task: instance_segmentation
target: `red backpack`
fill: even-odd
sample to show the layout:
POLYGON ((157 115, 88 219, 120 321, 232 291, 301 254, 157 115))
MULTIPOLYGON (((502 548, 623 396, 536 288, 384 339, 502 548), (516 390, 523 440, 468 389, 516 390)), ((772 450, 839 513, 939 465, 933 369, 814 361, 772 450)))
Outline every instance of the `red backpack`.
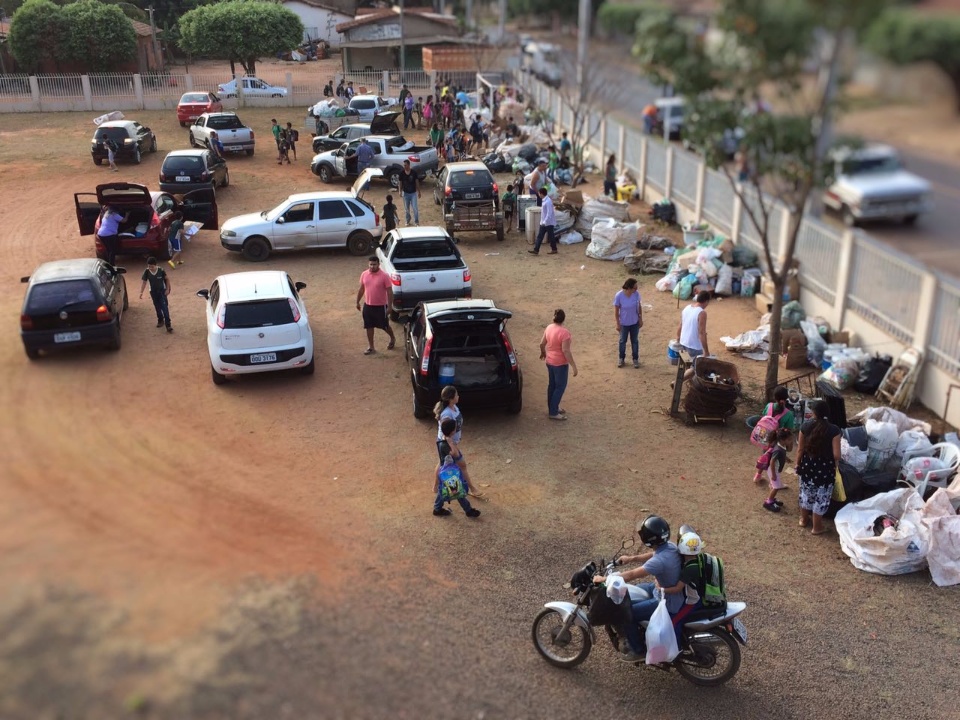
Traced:
POLYGON ((767 414, 759 419, 750 436, 750 442, 755 445, 761 447, 766 447, 776 435, 779 425, 780 420, 790 409, 785 407, 777 416, 771 415, 775 406, 772 402, 767 409, 767 414))

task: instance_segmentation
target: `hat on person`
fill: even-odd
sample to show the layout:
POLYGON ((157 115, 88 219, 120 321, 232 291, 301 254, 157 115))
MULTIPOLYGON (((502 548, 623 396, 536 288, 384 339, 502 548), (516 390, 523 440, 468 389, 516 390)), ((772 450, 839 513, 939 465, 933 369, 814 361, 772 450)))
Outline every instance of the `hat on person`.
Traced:
POLYGON ((536 164, 538 165, 538 166, 542 164, 544 165, 548 164, 548 162, 546 158, 542 157, 538 159, 536 164))

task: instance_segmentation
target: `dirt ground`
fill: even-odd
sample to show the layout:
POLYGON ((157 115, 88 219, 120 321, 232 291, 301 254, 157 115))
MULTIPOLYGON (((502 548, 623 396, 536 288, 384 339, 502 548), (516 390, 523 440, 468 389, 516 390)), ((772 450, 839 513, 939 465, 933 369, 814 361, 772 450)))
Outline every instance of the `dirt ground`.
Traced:
MULTIPOLYGON (((86 114, 0 115, 0 224, 4 229, 0 252, 0 400, 5 411, 0 427, 0 716, 5 720, 151 718, 574 718, 589 713, 604 717, 701 718, 705 702, 717 718, 861 718, 893 713, 933 719, 960 717, 949 692, 960 658, 956 591, 933 588, 926 573, 888 579, 854 570, 831 535, 814 538, 797 527, 795 488, 785 493, 786 511, 777 517, 760 509, 763 493, 750 482, 756 455, 741 420, 754 409, 748 402, 727 426, 687 426, 666 416, 673 370, 663 356, 678 322, 677 301, 653 290, 654 275, 640 278, 645 308, 640 370, 617 369, 610 303, 625 274, 621 265, 587 259, 582 246, 563 246, 559 255, 532 258, 521 236, 466 235, 460 245, 474 275, 474 292, 514 311, 511 332, 525 376, 525 408, 519 416, 466 411, 464 443, 473 476, 486 496, 479 521, 430 516, 434 424, 412 418, 407 368, 400 350, 368 356, 353 299, 364 260, 335 250, 274 257, 260 267, 284 269, 305 283, 318 355, 315 377, 253 376, 220 388, 210 383, 202 302, 194 295, 218 274, 255 268, 221 248, 216 232, 204 231, 187 248, 185 265, 171 274, 173 335, 155 329, 150 302, 135 299, 142 259, 125 259, 132 298, 120 353, 94 351, 28 362, 16 331, 24 277, 46 260, 91 255, 92 241, 78 235, 71 194, 122 178, 155 187, 164 152, 187 145, 173 112, 135 115, 158 133, 160 153, 112 174, 91 164, 86 147, 94 127, 86 114), (738 677, 721 690, 698 690, 679 677, 619 664, 602 642, 579 669, 566 673, 544 664, 530 644, 530 623, 544 602, 567 597, 561 586, 585 560, 611 554, 639 518, 653 511, 698 526, 712 551, 725 558, 731 594, 750 604, 744 619, 751 636, 738 677), (580 370, 563 400, 571 421, 547 423, 538 340, 555 307, 565 307, 580 370)), ((278 166, 267 151, 271 116, 298 123, 299 111, 243 111, 262 143, 256 157, 230 160, 231 186, 219 193, 222 218, 269 207, 290 193, 324 188, 308 171, 309 151, 290 166, 278 166)), ((709 310, 711 344, 758 323, 752 300, 717 301, 709 310)), ((747 392, 755 397, 762 366, 741 362, 747 392)), ((439 219, 429 195, 424 195, 422 224, 439 219)), ((387 189, 379 185, 369 196, 380 206, 387 189)))

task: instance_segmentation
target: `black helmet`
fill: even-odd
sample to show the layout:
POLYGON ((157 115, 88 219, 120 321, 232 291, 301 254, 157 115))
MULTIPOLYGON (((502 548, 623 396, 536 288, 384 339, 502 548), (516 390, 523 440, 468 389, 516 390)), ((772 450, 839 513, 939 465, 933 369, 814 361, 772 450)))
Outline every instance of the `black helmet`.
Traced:
POLYGON ((659 546, 668 541, 670 536, 670 529, 669 525, 662 517, 655 515, 651 515, 637 525, 637 531, 642 542, 648 547, 654 548, 659 546))

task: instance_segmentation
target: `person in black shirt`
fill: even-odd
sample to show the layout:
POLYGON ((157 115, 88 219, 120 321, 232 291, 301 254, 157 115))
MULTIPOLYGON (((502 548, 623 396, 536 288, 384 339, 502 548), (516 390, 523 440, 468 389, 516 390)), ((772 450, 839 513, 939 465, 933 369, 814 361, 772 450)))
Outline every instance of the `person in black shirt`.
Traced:
POLYGON ((172 332, 168 306, 168 296, 171 290, 171 283, 164 270, 158 267, 156 258, 151 256, 147 261, 147 268, 142 275, 142 281, 139 296, 142 300, 144 290, 149 282, 150 288, 150 296, 155 308, 157 316, 157 328, 165 324, 167 333, 172 332))
POLYGON ((800 527, 806 527, 812 525, 811 534, 820 535, 827 532, 822 519, 829 508, 836 476, 837 465, 841 457, 841 430, 827 420, 828 408, 826 401, 818 400, 812 404, 814 418, 803 423, 800 430, 796 466, 799 484, 800 527))
POLYGON ((419 220, 418 199, 421 195, 418 178, 411 168, 411 164, 409 160, 405 160, 403 173, 400 176, 400 183, 405 211, 405 221, 407 226, 411 226, 411 207, 413 212, 413 221, 415 225, 419 226, 419 220))
POLYGON ((392 194, 388 194, 386 197, 386 202, 383 208, 382 216, 384 221, 385 230, 389 232, 397 228, 399 220, 399 215, 397 206, 394 204, 392 194))

